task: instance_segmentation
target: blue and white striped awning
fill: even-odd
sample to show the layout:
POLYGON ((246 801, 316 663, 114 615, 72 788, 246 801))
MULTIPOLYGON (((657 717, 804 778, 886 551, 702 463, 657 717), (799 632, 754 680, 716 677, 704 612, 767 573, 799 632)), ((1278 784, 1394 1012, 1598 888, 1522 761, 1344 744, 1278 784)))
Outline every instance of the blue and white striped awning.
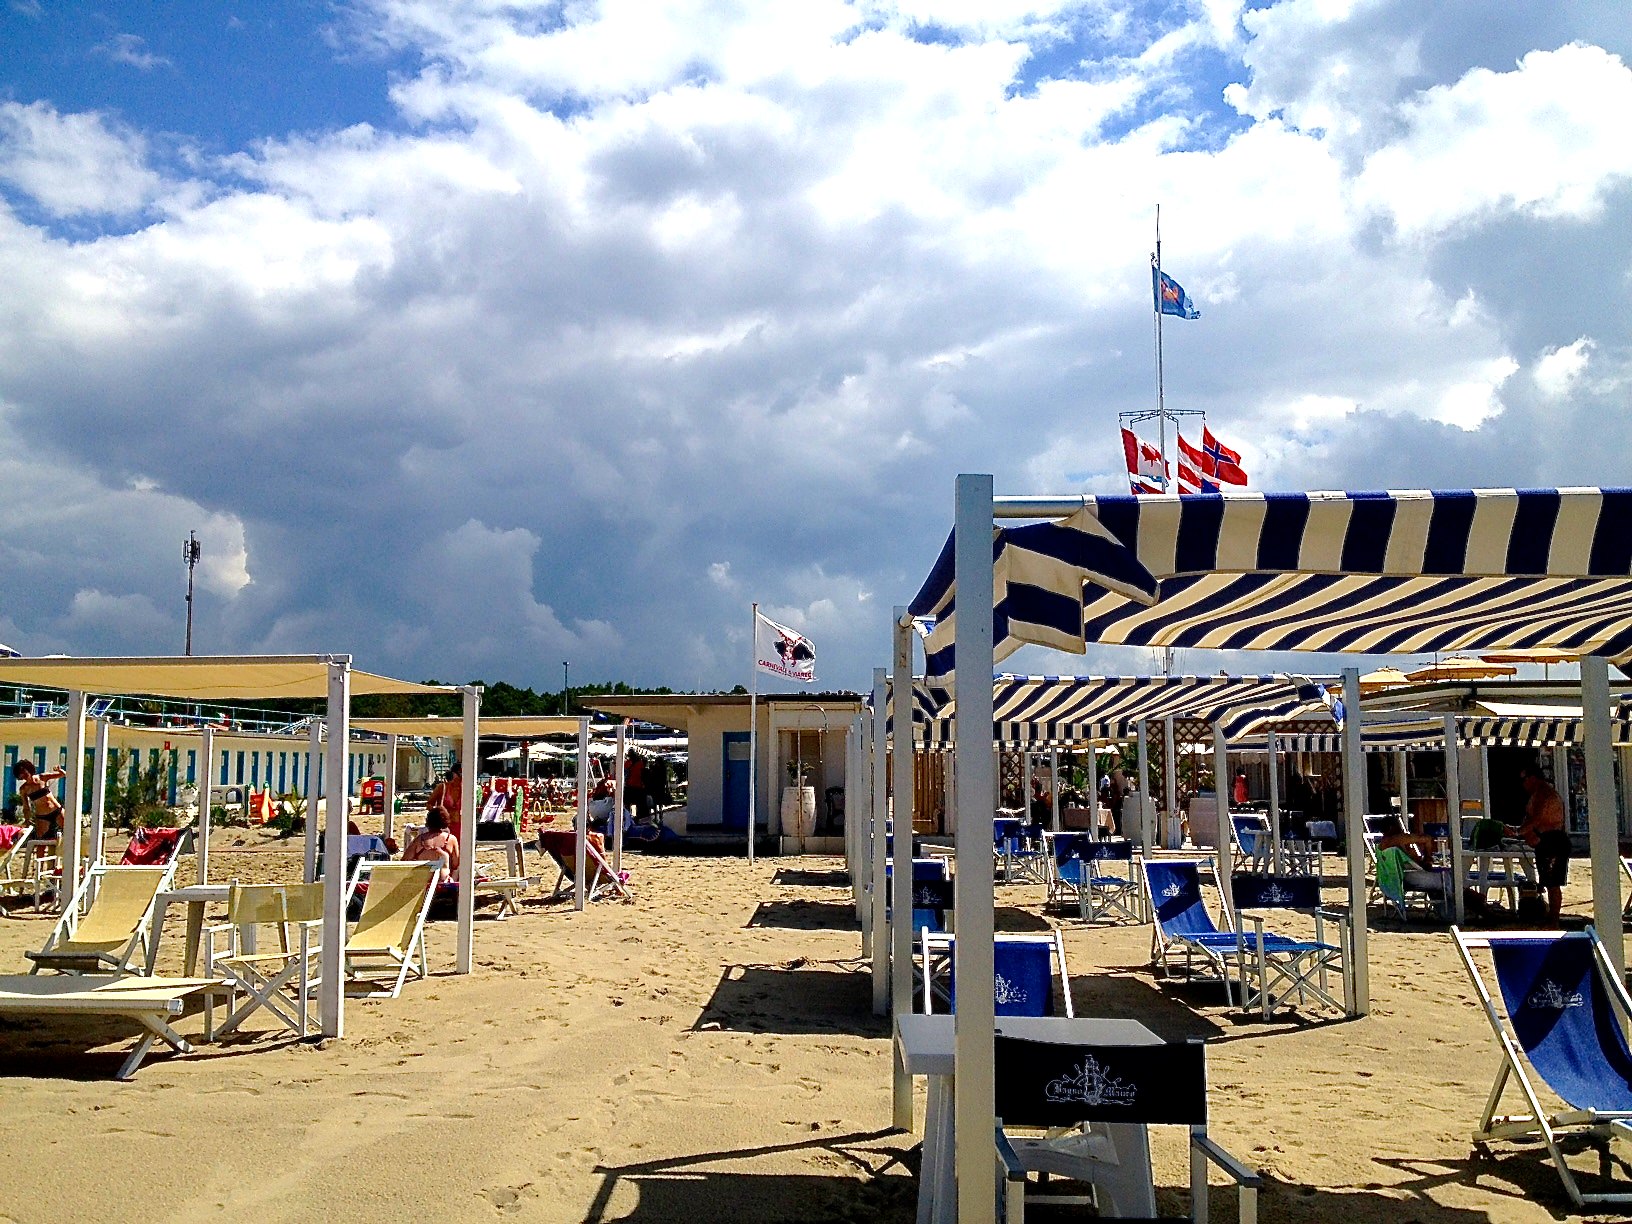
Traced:
MULTIPOLYGON (((1131 738, 1140 722, 1158 722, 1169 717, 1220 722, 1228 739, 1247 734, 1257 727, 1302 715, 1312 706, 1319 710, 1322 682, 1300 677, 1273 674, 1241 676, 1175 676, 1085 677, 1040 675, 998 675, 994 680, 993 707, 994 739, 1003 748, 1065 746, 1131 738)), ((950 745, 955 737, 956 704, 948 700, 917 731, 923 745, 950 745)))
MULTIPOLYGON (((994 647, 997 660, 1030 643, 1081 654, 1087 642, 1199 648, 1375 653, 1480 652, 1555 649, 1577 655, 1632 656, 1632 490, 1589 489, 1200 495, 1181 498, 1084 497, 1082 508, 1063 520, 994 530, 994 647)), ((947 684, 954 665, 953 542, 950 538, 910 610, 934 623, 926 638, 927 674, 936 684, 947 684)))
MULTIPOLYGON (((1574 746, 1584 744, 1584 720, 1579 716, 1562 718, 1459 716, 1455 719, 1458 743, 1465 747, 1530 747, 1574 746)), ((1362 734, 1362 751, 1375 752, 1443 750, 1445 728, 1440 718, 1419 722, 1364 727, 1362 734)), ((1337 753, 1342 751, 1341 732, 1299 732, 1276 733, 1276 752, 1337 753)), ((1612 743, 1619 747, 1632 746, 1632 720, 1617 718, 1610 723, 1612 743)), ((1232 747, 1243 752, 1266 752, 1267 736, 1254 733, 1232 747)))

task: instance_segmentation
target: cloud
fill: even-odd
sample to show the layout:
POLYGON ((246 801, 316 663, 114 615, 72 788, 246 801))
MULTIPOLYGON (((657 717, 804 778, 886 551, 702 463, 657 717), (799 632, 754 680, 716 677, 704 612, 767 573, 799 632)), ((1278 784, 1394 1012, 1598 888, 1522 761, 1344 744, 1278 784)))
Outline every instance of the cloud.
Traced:
POLYGON ((131 214, 150 204, 160 187, 160 177, 145 165, 145 139, 96 113, 62 114, 44 102, 25 104, 0 101, 0 182, 24 193, 55 218, 89 214, 131 214))
POLYGON ((825 683, 859 685, 887 657, 889 610, 915 592, 947 532, 958 471, 992 471, 1000 492, 1114 492, 1123 486, 1116 413, 1151 407, 1156 394, 1147 261, 1160 201, 1166 264, 1204 307, 1204 319, 1163 329, 1167 403, 1204 411, 1262 488, 1629 483, 1623 391, 1632 362, 1632 192, 1614 125, 1629 47, 1610 5, 1580 5, 1571 21, 1468 3, 1213 3, 1160 13, 1120 3, 514 4, 377 0, 354 8, 346 36, 392 52, 394 121, 288 135, 269 105, 262 138, 216 157, 195 151, 182 179, 147 156, 159 129, 133 103, 122 122, 48 101, 0 104, 0 180, 33 203, 0 210, 0 473, 25 493, 0 510, 0 567, 16 578, 5 640, 25 650, 171 649, 180 636, 181 538, 203 535, 199 634, 210 649, 352 651, 363 666, 410 676, 557 684, 562 658, 577 676, 725 688, 744 680, 748 601, 815 639, 825 683))
POLYGON ((139 35, 128 33, 116 33, 109 39, 93 47, 92 52, 113 62, 126 64, 146 73, 158 67, 174 67, 171 60, 148 50, 144 39, 139 35))

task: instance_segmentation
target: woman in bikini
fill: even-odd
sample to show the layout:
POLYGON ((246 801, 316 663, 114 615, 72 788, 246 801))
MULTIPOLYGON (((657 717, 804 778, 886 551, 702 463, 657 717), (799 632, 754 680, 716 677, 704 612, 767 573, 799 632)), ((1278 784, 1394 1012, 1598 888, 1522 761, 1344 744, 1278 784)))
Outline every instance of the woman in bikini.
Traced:
POLYGON ((42 772, 30 760, 19 760, 13 768, 18 794, 24 808, 34 823, 34 841, 43 848, 43 844, 58 839, 62 829, 62 807, 48 784, 66 776, 66 769, 58 768, 42 772))

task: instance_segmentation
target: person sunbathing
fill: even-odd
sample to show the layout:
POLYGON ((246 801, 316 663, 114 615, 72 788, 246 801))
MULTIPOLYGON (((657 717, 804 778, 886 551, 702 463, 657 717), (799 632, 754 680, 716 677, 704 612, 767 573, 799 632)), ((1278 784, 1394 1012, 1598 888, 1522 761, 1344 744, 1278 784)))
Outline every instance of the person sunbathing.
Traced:
POLYGON ((428 813, 424 829, 412 839, 403 854, 403 861, 431 861, 441 858, 445 863, 439 878, 439 882, 457 879, 460 863, 458 842, 448 829, 446 818, 440 810, 432 809, 428 813))
POLYGON ((1434 869, 1433 855, 1434 843, 1433 838, 1407 833, 1399 817, 1391 815, 1379 821, 1380 838, 1376 847, 1378 853, 1390 848, 1400 849, 1415 867, 1404 872, 1404 881, 1407 887, 1416 891, 1444 893, 1446 876, 1434 869))

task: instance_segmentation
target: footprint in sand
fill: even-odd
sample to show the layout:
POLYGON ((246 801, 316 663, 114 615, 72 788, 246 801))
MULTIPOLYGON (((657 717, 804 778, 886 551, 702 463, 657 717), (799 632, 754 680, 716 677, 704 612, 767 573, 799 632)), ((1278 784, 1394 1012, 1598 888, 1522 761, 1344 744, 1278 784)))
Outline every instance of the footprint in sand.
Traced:
POLYGON ((520 1186, 491 1188, 480 1193, 499 1213, 508 1214, 520 1211, 529 1199, 535 1197, 532 1183, 525 1183, 520 1186))

